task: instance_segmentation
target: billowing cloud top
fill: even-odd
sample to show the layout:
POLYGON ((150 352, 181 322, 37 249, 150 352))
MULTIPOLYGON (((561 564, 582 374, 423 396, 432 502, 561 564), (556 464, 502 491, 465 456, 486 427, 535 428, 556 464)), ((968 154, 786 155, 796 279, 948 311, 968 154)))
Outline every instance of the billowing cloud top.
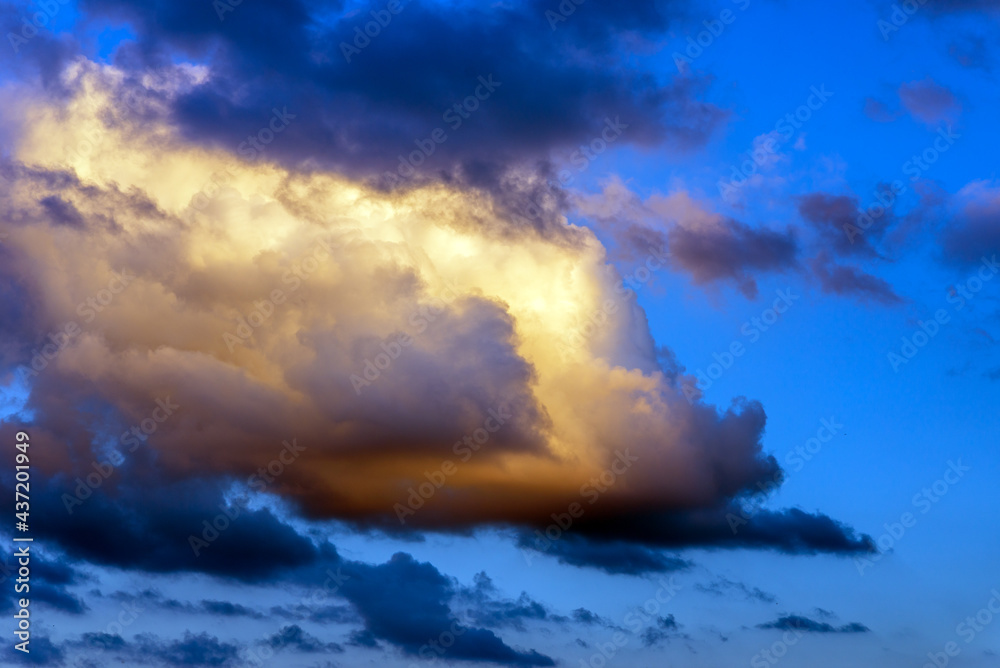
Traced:
MULTIPOLYGON (((760 450, 766 416, 759 404, 743 401, 723 412, 683 396, 675 369, 663 369, 635 296, 606 266, 605 250, 589 230, 562 222, 557 234, 512 224, 488 192, 433 184, 387 193, 330 171, 302 172, 185 143, 157 112, 207 76, 203 68, 176 65, 136 88, 116 69, 79 59, 63 73, 70 104, 25 97, 17 152, 5 168, 3 244, 4 309, 17 315, 3 323, 4 360, 28 385, 42 470, 67 481, 87 473, 94 459, 118 450, 132 486, 201 477, 245 481, 291 445, 304 462, 263 486, 307 515, 389 527, 452 529, 493 523, 542 526, 553 513, 600 494, 586 521, 605 534, 604 522, 640 512, 653 517, 645 529, 634 525, 617 538, 683 545, 693 520, 671 521, 663 515, 701 509, 719 511, 732 499, 777 476, 777 464, 760 450), (448 485, 413 514, 412 490, 445 479, 448 485), (129 429, 155 423, 155 439, 129 429)), ((868 549, 850 535, 814 544, 807 538, 762 542, 784 549, 868 549)), ((260 134, 277 145, 292 118, 276 108, 260 134)), ((711 528, 709 542, 724 542, 723 532, 711 528)), ((720 512, 708 524, 726 527, 720 512)))

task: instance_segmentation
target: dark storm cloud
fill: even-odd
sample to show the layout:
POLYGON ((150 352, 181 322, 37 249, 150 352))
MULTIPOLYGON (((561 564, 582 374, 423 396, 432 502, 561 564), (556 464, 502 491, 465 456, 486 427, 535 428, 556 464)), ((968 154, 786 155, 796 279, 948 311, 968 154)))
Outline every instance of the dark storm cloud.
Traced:
POLYGON ((518 546, 524 550, 530 550, 554 557, 561 563, 579 567, 595 568, 611 574, 637 575, 684 570, 690 566, 690 562, 662 554, 641 544, 631 544, 620 541, 596 541, 574 533, 564 534, 554 542, 535 534, 525 531, 518 535, 518 546))
POLYGON ((499 663, 520 666, 555 666, 552 659, 533 650, 521 651, 513 649, 491 631, 462 625, 448 605, 455 593, 453 583, 430 564, 418 562, 406 553, 397 553, 385 564, 374 566, 353 563, 344 567, 344 572, 350 576, 340 591, 358 610, 364 619, 367 629, 377 638, 391 643, 409 655, 424 658, 443 657, 450 660, 499 663), (451 647, 443 648, 441 640, 446 637, 444 644, 451 647))
POLYGON ((825 622, 816 621, 806 617, 795 615, 788 615, 768 623, 757 625, 761 629, 796 630, 817 633, 868 633, 870 629, 859 623, 850 623, 837 627, 825 622))
POLYGON ((822 514, 811 514, 795 508, 782 511, 760 511, 748 518, 735 506, 712 511, 668 512, 637 512, 612 518, 581 517, 570 529, 555 540, 526 532, 519 535, 519 547, 555 557, 564 563, 595 568, 611 573, 640 574, 678 570, 689 566, 688 562, 662 554, 657 550, 696 547, 708 548, 724 546, 774 550, 787 554, 805 554, 828 553, 846 555, 872 552, 875 548, 869 536, 856 534, 852 529, 822 514))
POLYGON ((203 521, 212 521, 225 507, 221 482, 189 480, 174 484, 160 483, 157 494, 148 494, 148 487, 141 481, 119 487, 115 499, 99 488, 70 514, 65 507, 63 495, 72 493, 77 482, 61 478, 45 482, 38 478, 38 490, 32 497, 38 513, 34 528, 37 533, 61 547, 70 557, 102 565, 159 572, 197 571, 244 580, 258 579, 283 570, 313 563, 321 552, 307 539, 279 520, 268 509, 246 510, 196 556, 188 540, 191 535, 201 536, 205 528, 203 521))
POLYGON ((55 609, 72 614, 81 615, 89 609, 87 605, 78 597, 69 593, 62 589, 48 585, 43 584, 32 587, 32 599, 46 604, 55 609))
MULTIPOLYGON (((69 586, 79 584, 87 578, 72 565, 62 560, 33 551, 31 559, 32 578, 31 585, 32 602, 39 602, 46 606, 71 614, 81 615, 89 609, 84 601, 68 590, 69 586)), ((4 594, 0 598, 0 612, 14 609, 14 602, 17 598, 12 585, 8 588, 7 582, 17 577, 18 561, 12 553, 0 550, 0 582, 4 587, 4 594)))
POLYGON ((325 165, 366 177, 396 171, 400 158, 418 149, 417 140, 435 150, 417 169, 423 177, 455 179, 496 190, 510 165, 546 161, 554 149, 568 149, 599 136, 609 117, 628 125, 620 141, 683 150, 703 144, 727 114, 698 98, 703 83, 693 79, 661 80, 659 74, 623 60, 617 51, 622 39, 654 37, 685 11, 682 3, 625 2, 612 6, 589 2, 553 31, 544 14, 556 4, 539 1, 490 6, 411 2, 359 53, 345 57, 339 44, 352 42, 355 28, 370 20, 368 9, 383 10, 381 3, 351 16, 338 16, 339 3, 264 2, 241 6, 220 21, 208 3, 86 1, 81 4, 88 15, 128 20, 139 34, 137 44, 120 49, 116 63, 128 69, 166 64, 175 51, 209 61, 215 73, 208 81, 176 100, 172 114, 191 139, 234 149, 267 123, 274 107, 296 116, 266 150, 266 157, 296 164, 325 165), (436 127, 448 137, 440 144, 426 143, 436 127), (465 101, 471 112, 447 112, 465 101))

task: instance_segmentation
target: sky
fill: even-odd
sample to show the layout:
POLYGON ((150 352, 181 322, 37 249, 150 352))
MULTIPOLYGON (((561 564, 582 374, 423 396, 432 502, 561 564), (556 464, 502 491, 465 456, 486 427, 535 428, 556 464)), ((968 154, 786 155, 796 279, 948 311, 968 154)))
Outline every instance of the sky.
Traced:
POLYGON ((0 5, 0 441, 8 445, 0 479, 16 514, 0 528, 0 607, 7 621, 2 666, 345 666, 787 667, 976 668, 996 665, 1000 646, 1000 537, 996 530, 1000 377, 999 3, 989 0, 790 2, 786 0, 408 2, 38 0, 0 5), (27 464, 31 488, 16 488, 18 464, 27 464))

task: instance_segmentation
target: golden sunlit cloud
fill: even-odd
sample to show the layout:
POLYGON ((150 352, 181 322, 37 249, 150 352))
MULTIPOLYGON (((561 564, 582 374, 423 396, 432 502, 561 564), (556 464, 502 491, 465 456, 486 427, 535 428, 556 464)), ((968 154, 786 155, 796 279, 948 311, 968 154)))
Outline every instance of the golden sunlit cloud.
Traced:
POLYGON ((539 521, 580 496, 580 489, 626 451, 639 462, 609 490, 597 513, 713 505, 753 483, 771 468, 759 451, 764 413, 752 403, 724 414, 683 397, 672 374, 659 368, 644 313, 608 266, 605 250, 590 230, 565 224, 566 239, 554 240, 529 229, 509 234, 486 193, 436 183, 388 193, 331 172, 293 170, 266 160, 238 160, 236 147, 209 149, 187 145, 157 113, 157 101, 211 75, 202 68, 181 66, 143 82, 144 90, 127 89, 115 69, 78 59, 66 72, 64 84, 75 93, 70 104, 26 98, 3 205, 2 273, 31 305, 12 326, 29 348, 6 346, 5 355, 29 384, 47 473, 81 474, 99 452, 120 448, 124 434, 166 396, 181 408, 144 443, 167 476, 246 476, 273 458, 283 440, 294 438, 308 450, 270 489, 314 516, 394 522, 409 490, 449 462, 446 488, 408 521, 410 526, 447 526, 509 521, 539 521), (98 413, 121 427, 111 434, 92 426, 98 413))

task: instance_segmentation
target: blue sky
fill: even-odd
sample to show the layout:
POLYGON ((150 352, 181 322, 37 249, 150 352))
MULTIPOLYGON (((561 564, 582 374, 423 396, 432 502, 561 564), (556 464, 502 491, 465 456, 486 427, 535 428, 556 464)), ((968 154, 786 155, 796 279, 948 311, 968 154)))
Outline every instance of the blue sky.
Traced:
MULTIPOLYGON (((91 1, 0 5, 7 45, 0 50, 0 180, 1 437, 23 430, 32 437, 33 615, 31 654, 5 646, 5 661, 43 665, 239 666, 451 665, 574 666, 995 666, 1000 606, 995 519, 1000 353, 1000 209, 996 2, 926 2, 910 13, 881 0, 825 5, 766 0, 677 3, 432 2, 154 3, 91 1), (856 226, 894 183, 899 193, 864 231, 856 226), (434 141, 454 105, 465 106, 463 126, 434 141), (50 26, 29 37, 21 19, 51 12, 50 26), (63 345, 46 346, 68 322, 83 324, 63 345), (584 509, 565 531, 552 525, 576 503, 584 509), (458 458, 461 439, 482 444, 467 462, 458 458), (427 500, 415 508, 407 493, 429 483, 427 500), (115 452, 97 485, 82 482, 115 452), (91 320, 81 306, 94 298, 102 306, 91 320), (540 550, 535 531, 559 534, 540 550), (124 449, 130 427, 144 447, 124 449), (746 164, 746 181, 721 189, 746 164)), ((10 613, 18 606, 9 576, 0 603, 10 613)), ((13 565, 11 529, 0 556, 13 565)))

